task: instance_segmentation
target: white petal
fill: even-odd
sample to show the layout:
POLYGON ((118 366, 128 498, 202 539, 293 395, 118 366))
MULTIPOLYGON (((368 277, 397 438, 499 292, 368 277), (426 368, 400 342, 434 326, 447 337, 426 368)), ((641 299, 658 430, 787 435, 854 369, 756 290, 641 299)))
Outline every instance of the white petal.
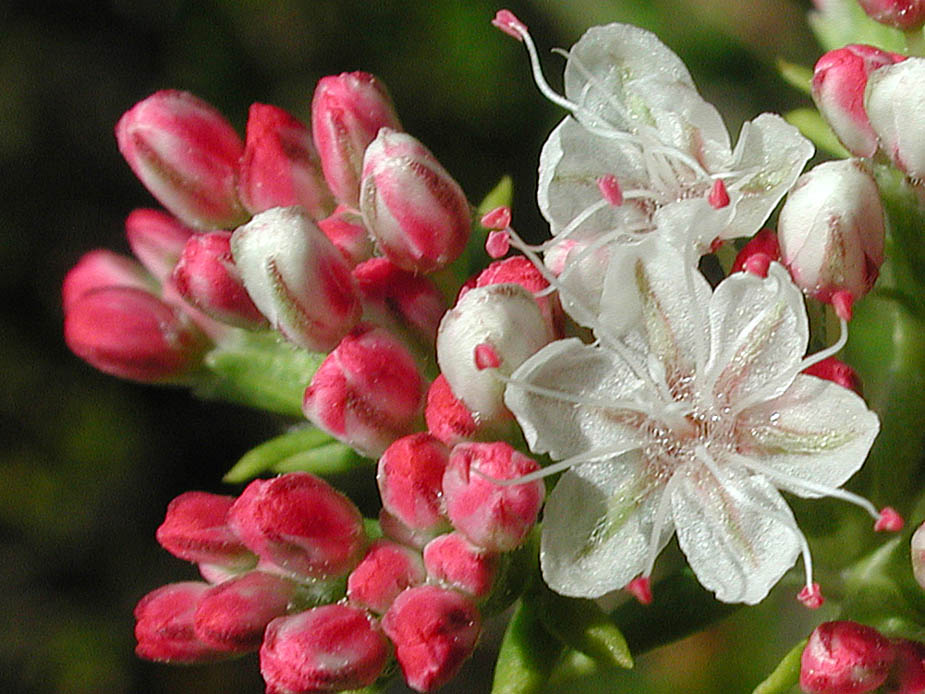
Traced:
POLYGON ((533 452, 548 453, 555 459, 559 460, 594 450, 612 450, 614 455, 639 445, 645 439, 644 416, 620 406, 607 407, 591 404, 598 403, 603 405, 632 398, 639 391, 641 383, 619 356, 608 350, 585 345, 575 338, 550 343, 522 364, 513 374, 505 392, 504 402, 516 417, 533 452), (540 394, 531 389, 543 389, 559 396, 540 394))
MULTIPOLYGON (((838 487, 861 467, 879 430, 878 418, 853 391, 826 380, 799 374, 789 389, 779 397, 742 412, 736 423, 739 451, 744 455, 789 477, 828 487, 838 487)), ((775 485, 805 497, 816 497, 822 495, 780 478, 772 480, 775 485)))
MULTIPOLYGON (((623 587, 645 569, 654 519, 665 485, 665 479, 651 473, 640 453, 629 453, 612 460, 581 465, 563 475, 547 501, 544 512, 540 557, 544 579, 554 591, 568 596, 595 597, 623 587)), ((656 545, 659 550, 666 544, 674 530, 668 517, 656 545)))
POLYGON ((750 477, 729 467, 723 468, 724 484, 720 485, 708 470, 694 462, 675 473, 680 476, 677 484, 672 483, 672 510, 679 543, 699 581, 722 601, 754 604, 762 600, 770 589, 793 564, 800 551, 792 513, 774 487, 761 477, 750 477))
POLYGON ((712 350, 709 363, 698 383, 705 398, 711 391, 717 407, 743 408, 755 401, 772 399, 789 387, 799 368, 808 343, 808 325, 802 295, 781 264, 772 263, 765 279, 744 271, 733 274, 718 285, 709 303, 709 320, 712 350))

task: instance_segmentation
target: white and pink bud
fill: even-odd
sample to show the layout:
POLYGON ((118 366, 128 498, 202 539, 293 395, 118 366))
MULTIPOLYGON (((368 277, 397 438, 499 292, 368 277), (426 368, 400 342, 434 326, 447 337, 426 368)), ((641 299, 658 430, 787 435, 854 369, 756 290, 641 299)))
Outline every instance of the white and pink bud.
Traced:
POLYGON ((378 462, 377 480, 384 509, 398 519, 407 527, 428 538, 451 529, 443 508, 443 478, 449 459, 449 449, 433 436, 427 433, 417 433, 400 438, 392 443, 382 454, 378 462))
POLYGON ((217 110, 188 92, 165 90, 156 93, 137 104, 123 115, 116 125, 116 135, 120 151, 136 175, 161 204, 188 225, 198 228, 228 228, 240 223, 246 216, 237 198, 236 181, 239 161, 243 153, 243 146, 237 133, 217 110))
POLYGON ((257 650, 261 645, 266 627, 272 620, 285 614, 298 589, 298 584, 284 577, 258 571, 251 571, 214 586, 201 596, 194 617, 194 628, 197 638, 208 645, 219 650, 241 653, 257 650))
POLYGON ((498 552, 508 552, 519 546, 535 524, 545 496, 545 487, 542 481, 537 479, 525 483, 506 485, 498 484, 499 480, 514 480, 541 469, 535 461, 518 452, 505 442, 460 444, 452 449, 443 481, 444 500, 447 514, 454 528, 479 547, 498 552))
POLYGON ((553 334, 531 293, 517 284, 493 284, 488 286, 470 289, 442 319, 437 336, 437 359, 442 372, 454 393, 481 420, 494 420, 508 415, 503 400, 505 382, 491 369, 480 368, 476 361, 476 349, 487 345, 499 360, 498 374, 507 377, 525 360, 554 338, 553 334))
POLYGON ((425 409, 425 419, 429 433, 448 446, 475 439, 480 430, 480 424, 463 402, 454 395, 444 375, 440 374, 432 383, 428 391, 425 409))
POLYGON ((780 262, 780 244, 776 233, 770 229, 761 229, 738 253, 730 269, 730 274, 741 271, 745 271, 766 278, 768 268, 772 261, 780 262))
POLYGON ((65 341, 74 354, 101 371, 123 378, 144 382, 166 382, 179 380, 200 365, 203 353, 208 345, 206 337, 193 323, 168 304, 147 291, 135 287, 117 286, 98 288, 85 293, 69 304, 64 321, 65 341))
POLYGON ((914 179, 925 179, 925 91, 920 87, 925 81, 925 58, 915 57, 876 71, 869 77, 864 102, 872 127, 879 137, 881 149, 889 156, 896 167, 914 179))
POLYGON ((255 480, 247 486, 228 512, 228 524, 249 549, 287 574, 296 578, 326 579, 345 575, 359 563, 366 546, 366 538, 361 515, 353 502, 321 479, 305 472, 293 472, 268 480, 255 480))
POLYGON ((142 264, 159 282, 163 283, 170 277, 187 241, 196 232, 173 216, 161 210, 153 209, 135 209, 130 213, 125 222, 126 238, 133 253, 142 264))
POLYGON ((855 392, 862 396, 862 386, 860 378, 852 367, 833 356, 831 356, 812 365, 803 371, 803 373, 830 381, 855 392))
POLYGON ((803 691, 812 694, 861 694, 875 690, 886 680, 895 656, 893 648, 889 641, 873 628, 849 621, 834 621, 820 624, 811 634, 801 657, 800 685, 803 691))
POLYGON ((364 154, 367 147, 375 138, 381 128, 402 129, 393 105, 384 85, 372 75, 361 71, 323 77, 318 83, 312 100, 312 133, 321 161, 324 176, 331 190, 340 202, 355 208, 358 204, 364 154))
POLYGON ((246 130, 245 147, 241 161, 238 185, 239 197, 248 211, 254 214, 276 207, 302 206, 315 220, 324 217, 334 209, 334 200, 324 180, 318 155, 313 144, 310 130, 300 121, 283 109, 270 105, 255 103, 250 108, 246 130))
POLYGON ((194 235, 188 239, 172 274, 173 283, 180 295, 191 304, 215 320, 242 328, 255 329, 267 326, 267 321, 254 304, 247 292, 233 258, 230 245, 232 234, 226 230, 194 235))
POLYGON ((884 51, 869 45, 853 44, 827 52, 816 62, 812 83, 812 95, 817 106, 842 144, 853 154, 860 157, 872 157, 878 149, 878 138, 871 125, 864 107, 864 95, 869 75, 879 68, 905 60, 905 56, 884 51))
POLYGON ((235 497, 194 491, 184 493, 172 500, 168 505, 164 520, 155 533, 160 545, 176 557, 193 562, 220 566, 232 571, 242 571, 255 567, 257 559, 231 529, 228 523, 228 514, 235 501, 235 497))
POLYGON ((834 304, 841 317, 850 318, 850 303, 866 294, 874 284, 884 257, 884 213, 877 185, 866 163, 856 158, 823 163, 802 175, 788 195, 779 217, 778 232, 782 258, 797 285, 807 294, 821 301, 834 304), (847 296, 847 313, 838 303, 847 296))
POLYGON ((373 257, 375 248, 374 243, 358 211, 340 204, 331 215, 317 222, 319 227, 333 244, 341 251, 350 266, 354 267, 360 263, 373 257))
POLYGON ((203 642, 196 635, 194 627, 194 615, 203 597, 211 588, 210 584, 202 582, 182 582, 162 586, 144 596, 135 607, 134 616, 136 620, 135 635, 137 643, 135 651, 139 657, 149 660, 170 663, 196 663, 211 662, 226 657, 226 653, 203 642))
POLYGON ((479 611, 471 599, 456 591, 431 585, 409 588, 399 595, 383 618, 381 627, 395 646, 395 654, 407 685, 419 692, 429 692, 449 682, 472 652, 480 635, 481 623, 479 611))
POLYGON ((883 690, 883 694, 922 694, 925 690, 925 644, 904 639, 893 641, 895 656, 893 668, 883 690))
POLYGON ((443 267, 457 258, 467 243, 471 228, 469 205, 461 188, 427 148, 412 136, 384 127, 367 149, 364 160, 360 197, 360 207, 367 227, 385 256, 402 269, 418 273, 430 273, 443 267))
POLYGON ((267 628, 260 651, 260 670, 267 685, 266 694, 308 694, 314 692, 332 692, 357 689, 370 685, 381 675, 389 656, 388 644, 378 625, 364 610, 344 604, 330 604, 273 620, 267 628))
POLYGON ((342 340, 318 368, 304 394, 303 413, 315 425, 370 457, 377 457, 391 442, 419 428, 426 385, 413 356, 403 344, 384 329, 362 323, 342 340))
POLYGON ((911 557, 913 573, 917 582, 925 589, 925 522, 913 533, 911 540, 911 557))
POLYGON ((424 563, 428 576, 432 579, 468 594, 477 600, 487 597, 490 593, 500 567, 500 555, 473 544, 458 532, 451 532, 437 537, 425 546, 423 552, 424 563))
POLYGON ((908 32, 920 29, 925 21, 925 0, 857 0, 867 15, 876 21, 908 32))
POLYGON ((108 287, 130 287, 146 291, 155 290, 156 286, 151 277, 139 263, 132 259, 105 249, 98 249, 84 254, 77 263, 66 275, 62 285, 62 306, 65 314, 79 298, 92 291, 108 287))
POLYGON ((331 350, 360 318, 361 308, 357 286, 344 257, 300 207, 272 208, 256 215, 251 221, 235 230, 231 238, 232 255, 247 292, 260 312, 290 341, 310 351, 323 352, 331 350))
POLYGON ((386 612, 398 595, 406 589, 423 583, 427 577, 420 553, 409 547, 386 539, 380 539, 373 543, 362 560, 349 576, 347 584, 347 597, 352 604, 379 614, 386 612))

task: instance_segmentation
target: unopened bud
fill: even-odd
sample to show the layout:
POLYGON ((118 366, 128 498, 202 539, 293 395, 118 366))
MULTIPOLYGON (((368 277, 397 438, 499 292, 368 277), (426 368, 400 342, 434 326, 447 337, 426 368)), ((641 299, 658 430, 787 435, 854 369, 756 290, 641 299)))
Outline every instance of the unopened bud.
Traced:
POLYGON ((889 641, 873 628, 849 621, 835 621, 821 624, 812 633, 801 657, 800 685, 804 692, 815 694, 861 694, 875 690, 886 680, 894 657, 894 651, 889 641))
POLYGON ((437 338, 437 361, 453 392, 480 418, 488 420, 506 416, 507 412, 503 403, 504 382, 490 370, 478 370, 474 357, 476 348, 484 344, 490 345, 501 359, 500 373, 508 377, 519 365, 554 337, 532 295, 521 286, 513 284, 495 284, 469 290, 442 319, 437 338))
POLYGON ((463 443, 453 448, 443 480, 443 489, 447 515, 454 527, 471 541, 482 548, 499 552, 511 551, 521 544, 535 523, 545 496, 545 487, 541 479, 521 484, 499 485, 497 480, 514 480, 540 469, 536 462, 513 449, 509 444, 502 442, 489 443, 463 443))
POLYGON ((136 105, 122 116, 115 128, 119 149, 136 175, 161 204, 184 222, 196 228, 228 228, 240 223, 245 216, 236 195, 236 175, 243 148, 239 136, 223 116, 207 103, 187 92, 166 90, 157 92, 136 105))
POLYGON ((139 657, 149 660, 172 663, 193 663, 210 662, 226 657, 226 653, 204 643, 196 636, 194 626, 194 614, 202 598, 211 587, 207 582, 182 582, 162 586, 144 596, 133 611, 136 620, 135 633, 137 644, 135 651, 139 657))
POLYGON ((853 154, 860 157, 872 157, 878 149, 878 138, 871 125, 864 107, 864 92, 870 74, 879 68, 905 60, 905 56, 880 50, 872 46, 855 44, 827 52, 816 62, 812 83, 812 95, 817 106, 842 144, 853 154))
POLYGON ((762 229, 739 251, 730 269, 730 274, 741 271, 745 271, 765 277, 771 261, 780 261, 780 245, 776 233, 770 229, 762 229))
POLYGON ((450 680, 473 651, 480 632, 481 625, 479 612, 472 600, 458 592, 436 586, 427 585, 409 589, 400 594, 381 621, 383 629, 395 647, 395 654, 407 684, 418 692, 432 691, 450 680))
POLYGON ((878 70, 870 75, 865 93, 865 105, 872 127, 879 137, 881 148, 892 160, 895 166, 914 179, 925 179, 925 90, 920 88, 925 80, 925 58, 916 57, 878 70))
POLYGON ((306 472, 294 472, 269 480, 255 480, 248 485, 231 508, 228 518, 229 525, 249 549, 294 577, 330 578, 345 575, 359 562, 365 548, 366 538, 360 513, 351 501, 323 480, 306 472))
POLYGON ((454 395, 444 375, 440 374, 432 383, 428 391, 425 409, 425 418, 428 430, 432 435, 448 446, 474 439, 478 433, 480 428, 472 413, 461 400, 454 395))
POLYGON ((246 131, 245 148, 241 163, 238 189, 242 203, 253 214, 275 207, 301 206, 315 219, 322 218, 334 209, 334 201, 322 175, 320 163, 309 129, 301 122, 283 109, 270 105, 255 103, 250 108, 246 131))
POLYGON ((188 561, 221 566, 231 570, 239 571, 251 568, 256 564, 256 558, 231 529, 227 522, 228 513, 235 501, 234 497, 194 491, 184 493, 172 500, 168 505, 164 521, 156 531, 156 538, 163 548, 175 556, 188 561))
POLYGON ((402 129, 393 105, 383 84, 369 73, 354 72, 325 77, 318 81, 312 103, 312 134, 320 156, 325 179, 338 200, 352 207, 358 207, 364 153, 369 143, 373 141, 381 128, 402 129))
POLYGON ((176 381, 200 364, 202 354, 207 345, 205 336, 185 317, 151 293, 134 287, 104 287, 85 293, 69 306, 64 321, 65 341, 75 354, 101 371, 123 378, 144 382, 176 381))
POLYGON ((351 208, 342 205, 337 207, 331 215, 317 222, 318 226, 328 238, 342 253, 350 266, 354 267, 360 263, 373 257, 374 251, 374 243, 367 230, 359 213, 351 208))
POLYGON ((820 361, 805 369, 803 373, 820 378, 831 381, 851 390, 862 396, 862 385, 859 377, 852 367, 833 356, 820 361))
POLYGON ((232 234, 226 230, 194 235, 189 238, 175 267, 172 276, 175 286, 182 297, 204 313, 221 322, 244 328, 255 329, 266 325, 267 321, 254 304, 246 290, 232 256, 230 243, 232 234))
POLYGON ((913 572, 917 582, 925 589, 925 522, 913 533, 911 540, 911 555, 913 572))
POLYGON ((470 231, 470 214, 467 200, 461 188, 427 148, 411 136, 385 127, 366 150, 361 187, 360 207, 367 226, 383 253, 399 267, 413 272, 429 273, 441 268, 458 257, 466 245, 470 231))
POLYGON ((479 600, 490 593, 500 565, 500 555, 474 545, 458 532, 451 532, 437 537, 425 546, 423 553, 424 561, 428 576, 437 581, 464 592, 479 600))
POLYGON ((395 441, 382 454, 378 462, 377 479, 384 508, 408 527, 432 537, 449 529, 449 524, 443 509, 442 481, 449 459, 449 449, 429 433, 419 433, 403 437, 395 441))
POLYGON ((779 216, 778 233, 783 261, 790 271, 796 284, 807 294, 824 302, 832 302, 840 292, 847 293, 852 301, 860 298, 873 286, 884 258, 884 215, 878 188, 867 165, 860 160, 851 159, 822 163, 800 177, 789 194, 779 216))
POLYGON ((347 596, 351 603, 379 614, 384 613, 400 593, 406 589, 424 582, 426 575, 420 554, 409 547, 382 538, 372 544, 363 559, 348 577, 347 596))
POLYGON ((389 655, 387 642, 378 626, 362 609, 342 604, 332 604, 311 609, 297 614, 276 619, 267 627, 260 651, 260 669, 267 686, 267 694, 308 694, 312 692, 354 690, 372 684, 382 673, 389 655))
POLYGON ((132 259, 104 249, 98 249, 84 254, 77 263, 66 275, 62 285, 62 306, 65 313, 82 296, 94 290, 109 287, 131 287, 142 290, 156 289, 152 279, 140 264, 132 259))
POLYGON ((216 649, 237 652, 248 652, 259 648, 267 625, 274 619, 285 614, 289 605, 297 590, 297 584, 283 577, 259 571, 252 571, 214 586, 202 596, 194 616, 194 626, 196 635, 200 640, 216 649))
POLYGON ((232 255, 247 291, 259 311, 290 341, 310 351, 324 352, 332 349, 359 319, 361 310, 358 291, 349 267, 341 254, 300 207, 272 208, 256 215, 251 221, 235 230, 231 238, 232 255))
POLYGON ((925 21, 925 1, 921 0, 858 0, 861 7, 871 18, 881 23, 906 31, 913 31, 919 29, 925 21))
POLYGON ((170 277, 187 241, 195 232, 170 214, 156 209, 136 209, 131 212, 125 222, 126 237, 134 255, 157 280, 163 283, 170 277))
POLYGON ((925 690, 925 644, 904 639, 900 639, 893 642, 896 659, 893 668, 885 685, 882 690, 883 694, 922 694, 925 690))
POLYGON ((377 457, 394 440, 415 430, 420 419, 426 385, 411 354, 399 341, 383 329, 362 323, 341 341, 318 368, 304 394, 303 409, 305 416, 317 426, 368 456, 377 457))

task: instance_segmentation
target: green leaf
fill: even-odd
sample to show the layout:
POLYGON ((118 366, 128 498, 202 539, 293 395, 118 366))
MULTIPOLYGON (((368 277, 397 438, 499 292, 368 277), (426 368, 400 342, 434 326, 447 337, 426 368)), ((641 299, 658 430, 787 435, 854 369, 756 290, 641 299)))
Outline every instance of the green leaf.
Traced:
POLYGON ((504 175, 495 186, 483 199, 477 207, 477 214, 482 215, 496 208, 502 206, 511 206, 513 198, 513 182, 510 176, 504 175))
POLYGON ((563 644, 545 629, 539 611, 542 607, 525 596, 518 605, 504 635, 496 663, 491 694, 533 694, 542 691, 563 650, 563 644))
POLYGON ((291 455, 279 461, 272 467, 272 471, 280 474, 295 471, 306 471, 321 477, 328 477, 344 474, 361 467, 369 468, 372 463, 370 459, 362 456, 348 445, 338 441, 334 441, 323 445, 291 455))
POLYGON ((804 639, 791 649, 784 657, 772 673, 754 689, 753 694, 784 694, 799 682, 801 656, 808 640, 804 639))
POLYGON ((811 108, 799 108, 784 114, 785 120, 799 129, 803 135, 809 139, 818 147, 839 158, 846 158, 852 155, 843 147, 829 126, 818 112, 811 108))
POLYGON ((813 70, 804 66, 794 63, 789 62, 781 58, 777 59, 777 68, 784 81, 805 94, 810 95, 812 91, 812 84, 813 70))
POLYGON ((541 608, 541 613, 546 629, 568 647, 579 651, 603 665, 612 667, 633 668, 633 659, 623 635, 610 616, 593 601, 588 599, 566 597, 553 592, 544 586, 536 591, 541 608))
POLYGON ((902 31, 877 22, 866 15, 856 0, 827 0, 824 10, 809 12, 808 21, 824 50, 828 51, 843 47, 847 44, 869 44, 888 51, 903 52, 906 48, 906 40, 902 31))

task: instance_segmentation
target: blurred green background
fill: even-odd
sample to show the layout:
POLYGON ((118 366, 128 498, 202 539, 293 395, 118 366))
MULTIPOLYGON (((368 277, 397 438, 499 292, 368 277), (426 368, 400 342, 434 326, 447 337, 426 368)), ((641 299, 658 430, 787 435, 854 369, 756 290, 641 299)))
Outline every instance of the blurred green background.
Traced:
MULTIPOLYGON (((122 224, 132 207, 157 205, 121 160, 112 132, 120 114, 158 88, 188 89, 216 105, 242 132, 250 102, 274 103, 306 119, 316 79, 326 74, 360 69, 376 73, 389 86, 405 127, 430 147, 475 202, 505 173, 515 179, 515 227, 529 236, 545 233, 534 199, 537 160, 544 138, 563 114, 537 94, 522 46, 488 25, 499 5, 487 0, 210 0, 128 0, 0 3, 0 283, 3 298, 0 331, 0 692, 118 693, 263 692, 255 656, 215 666, 176 668, 138 661, 134 656, 132 607, 143 594, 164 583, 194 577, 194 569, 160 550, 153 537, 169 499, 190 488, 237 494, 219 480, 241 453, 280 430, 284 422, 242 408, 195 400, 184 391, 135 385, 100 374, 68 353, 61 337, 60 282, 81 254, 100 245, 127 253, 122 224)), ((560 83, 562 60, 545 49, 571 45, 589 25, 626 20, 654 30, 689 66, 704 95, 718 105, 735 137, 741 122, 766 110, 779 112, 807 103, 774 75, 775 57, 811 65, 819 52, 803 21, 809 2, 686 0, 518 0, 507 5, 532 28, 553 85, 560 83)), ((623 692, 749 691, 801 633, 799 626, 784 636, 773 629, 741 638, 741 613, 718 629, 645 657, 639 670, 620 677, 623 692)), ((491 642, 501 623, 493 625, 479 654, 448 691, 488 691, 493 656, 491 642)), ((774 604, 758 609, 784 623, 774 604)))

